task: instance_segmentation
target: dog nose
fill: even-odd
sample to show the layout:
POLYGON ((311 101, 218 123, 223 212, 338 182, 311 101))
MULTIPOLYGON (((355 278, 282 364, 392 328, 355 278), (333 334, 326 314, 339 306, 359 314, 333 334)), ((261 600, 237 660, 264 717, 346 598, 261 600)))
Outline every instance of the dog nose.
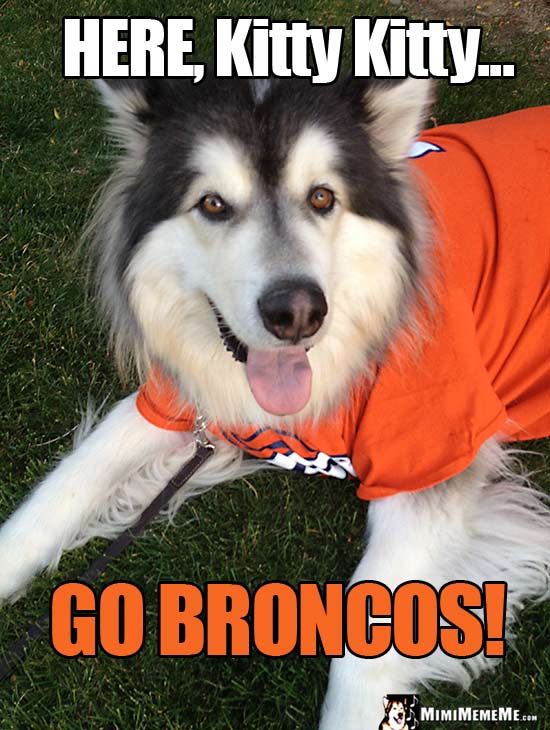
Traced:
POLYGON ((314 283, 308 280, 286 280, 278 282, 258 299, 258 307, 264 324, 267 330, 280 340, 289 340, 296 345, 302 338, 311 337, 319 330, 328 311, 327 303, 322 290, 314 283))

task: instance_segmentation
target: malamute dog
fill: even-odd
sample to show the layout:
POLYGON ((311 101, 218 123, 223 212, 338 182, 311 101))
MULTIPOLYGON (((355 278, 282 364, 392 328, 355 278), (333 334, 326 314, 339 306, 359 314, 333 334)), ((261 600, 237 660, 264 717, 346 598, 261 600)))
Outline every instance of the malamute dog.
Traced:
MULTIPOLYGON (((431 83, 425 80, 373 81, 348 78, 323 88, 301 81, 207 80, 196 87, 184 80, 121 80, 98 82, 123 152, 88 231, 96 255, 100 304, 110 322, 117 359, 123 368, 133 359, 144 381, 141 391, 122 400, 43 481, 0 530, 0 600, 16 597, 35 573, 57 562, 62 552, 96 535, 112 536, 131 524, 193 451, 193 422, 201 414, 217 447, 214 456, 174 500, 172 508, 212 485, 266 466, 359 479, 358 496, 371 500, 366 551, 351 581, 378 580, 392 589, 412 578, 440 587, 452 580, 507 581, 509 622, 527 601, 547 592, 550 557, 550 515, 545 498, 515 475, 501 442, 550 435, 548 331, 550 228, 544 215, 550 199, 550 110, 530 110, 483 122, 432 129, 417 139, 431 101, 431 83)), ((409 693, 435 679, 466 684, 494 661, 480 654, 460 662, 440 652, 412 661, 392 651, 374 660, 361 659, 350 652, 333 662, 320 724, 321 730, 361 730, 378 726, 380 701, 388 693, 409 693)))
POLYGON ((400 699, 388 698, 384 697, 384 706, 385 716, 379 726, 378 730, 409 730, 409 727, 406 716, 407 710, 407 704, 406 699, 400 699))

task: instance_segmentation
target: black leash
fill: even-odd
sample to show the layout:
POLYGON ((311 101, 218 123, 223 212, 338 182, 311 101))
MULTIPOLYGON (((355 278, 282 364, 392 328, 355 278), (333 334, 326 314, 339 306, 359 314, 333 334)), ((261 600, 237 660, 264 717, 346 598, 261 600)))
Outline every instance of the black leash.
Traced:
MULTIPOLYGON (((134 525, 123 532, 106 548, 101 556, 95 560, 76 580, 84 582, 93 582, 100 574, 104 572, 111 560, 118 556, 138 537, 142 534, 151 521, 179 490, 213 454, 215 447, 206 437, 204 422, 198 417, 195 430, 196 448, 194 455, 183 466, 142 513, 138 521, 134 525)), ((49 625, 49 610, 29 627, 25 634, 18 639, 4 655, 0 662, 0 681, 7 679, 13 671, 17 661, 22 660, 27 647, 32 640, 42 635, 49 625)))

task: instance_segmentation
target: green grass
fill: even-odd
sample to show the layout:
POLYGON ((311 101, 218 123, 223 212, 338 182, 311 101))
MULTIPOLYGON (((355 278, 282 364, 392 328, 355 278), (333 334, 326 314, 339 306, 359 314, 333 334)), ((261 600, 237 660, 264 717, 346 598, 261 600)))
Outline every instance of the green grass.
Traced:
MULTIPOLYGON (((352 15, 392 11, 384 2, 163 2, 115 2, 92 0, 71 3, 10 0, 0 3, 1 50, 0 153, 1 174, 0 285, 0 519, 7 516, 38 477, 45 473, 59 453, 70 447, 71 435, 88 392, 113 402, 130 389, 119 385, 90 301, 85 300, 86 281, 74 253, 91 194, 106 176, 112 150, 101 129, 104 118, 87 83, 61 79, 61 19, 63 15, 193 15, 198 19, 197 52, 208 59, 213 15, 267 15, 349 27, 352 15)), ((56 656, 45 639, 34 643, 25 661, 0 688, 0 730, 137 728, 228 729, 314 728, 325 684, 327 660, 292 657, 275 661, 255 654, 249 659, 158 659, 156 644, 156 584, 163 579, 184 581, 233 580, 253 586, 267 580, 347 580, 360 554, 366 506, 354 498, 353 485, 331 480, 262 476, 253 481, 223 486, 179 513, 174 526, 158 525, 110 568, 102 581, 131 580, 145 590, 148 613, 147 641, 140 655, 126 660, 106 658, 70 660, 56 656)), ((498 672, 477 682, 469 695, 442 686, 425 701, 438 707, 512 705, 550 717, 550 651, 548 647, 549 607, 540 605, 525 611, 519 634, 520 653, 511 652, 498 672)), ((519 40, 514 52, 520 69, 517 80, 479 81, 461 89, 442 84, 436 115, 439 122, 466 120, 550 101, 548 73, 533 67, 525 52, 545 42, 542 35, 519 40)), ((24 600, 0 613, 0 647, 6 647, 47 607, 50 592, 57 583, 80 572, 101 549, 101 540, 65 556, 56 575, 38 578, 24 600)), ((542 461, 532 458, 531 465, 540 468, 542 461)))

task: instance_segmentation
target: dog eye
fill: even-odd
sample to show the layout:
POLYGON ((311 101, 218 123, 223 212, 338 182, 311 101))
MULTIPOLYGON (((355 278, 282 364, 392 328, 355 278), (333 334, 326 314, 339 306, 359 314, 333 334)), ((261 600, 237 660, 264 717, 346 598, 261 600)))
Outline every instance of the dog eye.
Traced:
POLYGON ((226 219, 231 213, 231 209, 229 205, 225 203, 225 202, 221 196, 214 194, 207 194, 199 201, 198 208, 206 217, 213 219, 226 219))
POLYGON ((309 201, 311 206, 317 211, 321 213, 328 213, 334 206, 335 198, 334 194, 330 189, 323 187, 316 187, 310 194, 309 201))

